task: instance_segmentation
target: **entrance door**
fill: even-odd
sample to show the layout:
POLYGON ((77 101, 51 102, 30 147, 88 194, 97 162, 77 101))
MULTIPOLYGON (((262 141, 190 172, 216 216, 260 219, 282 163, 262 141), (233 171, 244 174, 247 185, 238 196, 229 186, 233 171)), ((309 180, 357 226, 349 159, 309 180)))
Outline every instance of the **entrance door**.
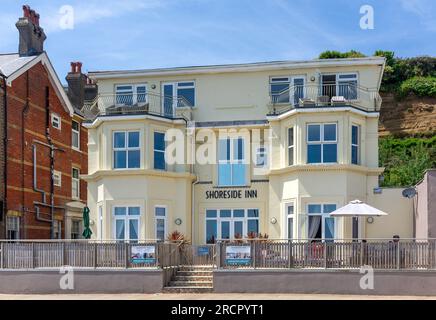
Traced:
POLYGON ((169 117, 173 117, 174 113, 174 84, 163 84, 163 97, 162 102, 163 100, 163 105, 162 107, 164 116, 169 117))

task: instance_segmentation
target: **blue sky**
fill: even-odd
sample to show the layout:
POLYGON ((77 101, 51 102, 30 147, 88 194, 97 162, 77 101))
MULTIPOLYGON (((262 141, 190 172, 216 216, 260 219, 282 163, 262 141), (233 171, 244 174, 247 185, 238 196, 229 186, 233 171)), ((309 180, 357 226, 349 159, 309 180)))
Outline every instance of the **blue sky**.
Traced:
MULTIPOLYGON (((68 71, 70 61, 83 61, 85 70, 102 70, 129 69, 282 60, 312 59, 325 50, 358 50, 371 55, 376 49, 394 50, 398 56, 405 57, 420 55, 436 55, 436 0, 269 0, 103 0, 70 0, 54 1, 26 0, 28 4, 41 14, 41 25, 46 31, 48 38, 44 46, 62 80, 68 71), (359 25, 361 5, 373 5, 375 17, 375 30, 362 30, 359 25), (74 29, 64 29, 59 26, 62 15, 58 12, 63 5, 71 5, 74 10, 74 29)), ((0 52, 17 52, 18 34, 14 25, 21 13, 23 1, 1 0, 0 23, 0 52)))

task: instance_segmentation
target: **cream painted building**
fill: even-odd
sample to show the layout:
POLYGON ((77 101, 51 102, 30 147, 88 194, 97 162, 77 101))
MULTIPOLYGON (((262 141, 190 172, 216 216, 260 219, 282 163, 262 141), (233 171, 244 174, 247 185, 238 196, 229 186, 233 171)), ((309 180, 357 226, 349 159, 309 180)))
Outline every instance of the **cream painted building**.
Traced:
POLYGON ((86 105, 85 110, 91 120, 87 125, 89 136, 89 174, 83 178, 88 181, 88 203, 93 221, 94 237, 101 239, 163 239, 176 229, 198 244, 211 243, 218 239, 230 239, 267 234, 269 238, 296 239, 390 238, 395 234, 405 237, 412 237, 412 203, 401 197, 399 190, 379 190, 378 185, 379 175, 383 172, 378 163, 378 122, 381 100, 378 93, 385 64, 384 58, 368 58, 278 62, 124 71, 91 72, 89 76, 97 82, 99 90, 98 98, 86 105), (359 199, 390 213, 388 217, 359 221, 348 218, 331 218, 329 213, 355 199, 359 199), (172 141, 164 134, 178 129, 184 144, 175 154, 183 159, 176 164, 166 163, 165 151, 172 141), (205 148, 212 163, 203 163, 197 158, 205 148), (217 139, 204 139, 213 132, 217 139))

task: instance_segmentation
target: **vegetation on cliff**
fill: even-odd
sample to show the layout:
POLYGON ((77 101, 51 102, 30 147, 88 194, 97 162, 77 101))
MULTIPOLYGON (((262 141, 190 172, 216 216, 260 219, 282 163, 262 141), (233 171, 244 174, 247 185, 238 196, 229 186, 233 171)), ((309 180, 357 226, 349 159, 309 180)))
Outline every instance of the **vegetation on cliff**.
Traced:
POLYGON ((389 136, 379 139, 379 161, 381 166, 386 168, 383 175, 384 179, 381 185, 386 187, 405 186, 412 186, 419 182, 423 177, 426 170, 430 168, 436 168, 436 136, 428 137, 408 137, 402 138, 389 136))

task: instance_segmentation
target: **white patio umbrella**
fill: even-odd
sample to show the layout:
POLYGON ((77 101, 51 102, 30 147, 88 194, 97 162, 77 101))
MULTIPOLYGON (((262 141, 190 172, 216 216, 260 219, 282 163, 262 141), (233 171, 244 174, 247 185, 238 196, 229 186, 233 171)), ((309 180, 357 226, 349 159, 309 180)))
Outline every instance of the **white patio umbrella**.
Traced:
POLYGON ((370 206, 359 200, 354 200, 348 204, 330 213, 331 216, 342 217, 361 217, 382 216, 387 216, 388 214, 380 210, 370 206))

